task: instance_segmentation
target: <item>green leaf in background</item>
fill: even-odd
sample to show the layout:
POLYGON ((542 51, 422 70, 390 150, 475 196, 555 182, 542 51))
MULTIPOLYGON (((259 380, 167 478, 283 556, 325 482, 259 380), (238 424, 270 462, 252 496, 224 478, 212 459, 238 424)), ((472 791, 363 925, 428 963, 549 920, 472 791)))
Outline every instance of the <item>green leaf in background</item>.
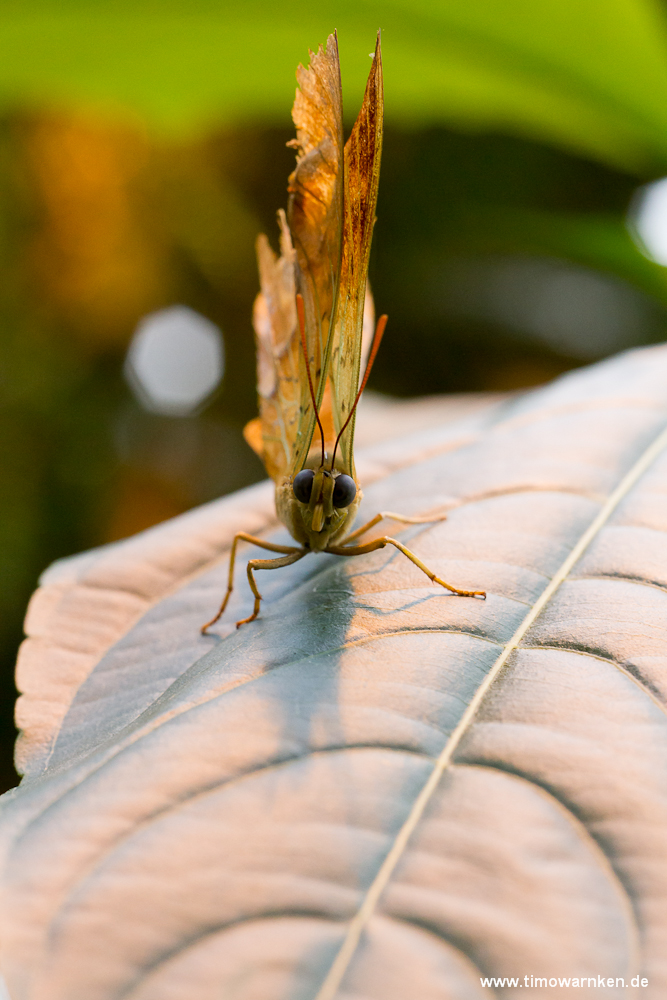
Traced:
POLYGON ((460 250, 467 251, 530 254, 535 256, 566 259, 586 267, 591 267, 608 273, 641 289, 650 296, 667 305, 667 270, 639 253, 622 219, 613 214, 548 212, 512 207, 471 206, 465 218, 460 250))
POLYGON ((359 103, 376 28, 382 27, 388 121, 405 124, 448 122, 464 128, 494 128, 535 137, 626 168, 652 170, 667 162, 667 33, 661 7, 651 0, 530 0, 471 2, 464 0, 385 0, 381 2, 330 2, 292 7, 254 0, 242 5, 201 0, 164 2, 65 0, 5 2, 0 18, 0 98, 7 104, 73 103, 133 115, 163 130, 183 132, 222 122, 286 120, 294 88, 294 66, 334 28, 339 31, 346 101, 351 110, 359 103))

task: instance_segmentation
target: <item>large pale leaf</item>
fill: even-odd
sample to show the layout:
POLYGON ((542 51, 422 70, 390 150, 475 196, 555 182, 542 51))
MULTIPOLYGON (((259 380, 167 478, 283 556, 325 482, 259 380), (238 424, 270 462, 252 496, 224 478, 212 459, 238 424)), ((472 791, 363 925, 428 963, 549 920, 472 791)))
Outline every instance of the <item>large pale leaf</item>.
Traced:
POLYGON ((463 0, 333 0, 286 9, 263 0, 247 0, 243 5, 199 0, 165 0, 159 4, 140 0, 8 0, 0 13, 0 98, 6 102, 72 103, 137 114, 163 127, 182 129, 216 121, 284 120, 293 97, 294 67, 337 27, 341 44, 346 101, 352 109, 358 107, 377 28, 383 28, 388 120, 406 123, 448 121, 467 128, 499 128, 536 136, 624 166, 657 166, 667 161, 667 37, 663 7, 657 0, 478 0, 474 4, 463 0))
MULTIPOLYGON (((4 799, 2 823, 2 965, 13 1000, 196 1000, 470 999, 492 995, 480 976, 644 977, 650 984, 637 995, 659 1000, 667 989, 667 347, 628 353, 490 410, 366 451, 366 508, 421 512, 449 507, 449 520, 400 534, 441 576, 461 586, 487 587, 487 602, 447 596, 401 557, 383 550, 361 558, 312 557, 262 580, 262 617, 238 632, 227 624, 219 641, 197 635, 220 595, 233 528, 272 531, 269 497, 262 485, 126 542, 51 569, 31 610, 23 666, 26 780, 4 799)), ((240 566, 230 622, 251 609, 240 566)), ((525 987, 495 991, 511 998, 550 995, 525 987)), ((613 985, 604 996, 632 997, 632 990, 613 985)))

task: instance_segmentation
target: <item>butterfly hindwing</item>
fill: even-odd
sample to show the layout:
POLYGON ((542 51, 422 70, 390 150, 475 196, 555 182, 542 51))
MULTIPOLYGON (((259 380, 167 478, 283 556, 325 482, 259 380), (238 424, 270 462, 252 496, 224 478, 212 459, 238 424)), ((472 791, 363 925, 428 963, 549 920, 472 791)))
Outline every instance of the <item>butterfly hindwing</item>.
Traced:
POLYGON ((296 309, 295 304, 295 254, 284 212, 280 211, 279 216, 281 231, 281 255, 277 258, 263 234, 257 239, 257 255, 259 268, 261 291, 256 300, 253 313, 257 356, 257 386, 260 416, 248 424, 244 431, 246 438, 264 462, 267 472, 276 482, 281 480, 291 468, 295 441, 300 419, 301 393, 296 309))

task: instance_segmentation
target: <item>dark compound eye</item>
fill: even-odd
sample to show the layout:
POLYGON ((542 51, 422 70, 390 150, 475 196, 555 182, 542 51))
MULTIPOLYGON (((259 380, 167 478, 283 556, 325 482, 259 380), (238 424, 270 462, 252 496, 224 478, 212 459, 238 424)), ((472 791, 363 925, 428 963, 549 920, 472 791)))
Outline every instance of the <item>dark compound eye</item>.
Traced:
POLYGON ((303 503, 309 503, 311 496, 312 486, 314 478, 314 472, 310 469, 304 469, 296 475, 293 482, 293 491, 296 498, 303 503))
POLYGON ((356 495, 356 485, 353 479, 349 475, 341 474, 336 479, 333 492, 333 503, 336 508, 344 508, 350 506, 356 495))

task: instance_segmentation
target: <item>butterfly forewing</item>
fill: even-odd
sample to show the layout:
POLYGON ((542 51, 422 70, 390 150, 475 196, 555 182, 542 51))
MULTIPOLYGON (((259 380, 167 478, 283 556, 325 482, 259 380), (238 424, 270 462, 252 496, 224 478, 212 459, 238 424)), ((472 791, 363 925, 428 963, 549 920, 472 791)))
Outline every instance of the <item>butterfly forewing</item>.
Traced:
MULTIPOLYGON (((362 345, 362 336, 368 264, 376 209, 383 130, 383 86, 380 41, 379 36, 361 110, 344 150, 344 210, 342 252, 338 302, 332 343, 329 373, 332 390, 332 406, 336 433, 343 426, 354 403, 359 385, 362 345)), ((340 469, 354 477, 353 443, 354 416, 342 435, 338 450, 340 469)))
MULTIPOLYGON (((298 135, 293 144, 297 150, 297 164, 289 179, 288 220, 296 254, 296 289, 304 298, 308 359, 319 406, 324 394, 331 341, 332 319, 336 305, 342 246, 343 204, 343 139, 340 73, 336 35, 329 35, 326 47, 311 55, 309 67, 300 66, 297 72, 298 88, 292 114, 298 135)), ((309 392, 304 359, 300 354, 301 390, 300 412, 293 454, 292 475, 301 469, 308 454, 315 425, 315 417, 309 392)))
MULTIPOLYGON (((325 48, 312 55, 307 70, 301 65, 296 73, 299 84, 292 113, 297 130, 297 165, 289 180, 288 218, 280 211, 281 255, 277 258, 263 235, 258 239, 257 248, 261 288, 252 317, 256 331, 260 417, 245 428, 246 439, 261 456, 269 474, 277 482, 302 470, 313 441, 315 418, 297 324, 294 293, 301 292, 305 305, 307 354, 329 455, 337 434, 347 418, 356 395, 363 355, 372 337, 373 304, 366 278, 377 196, 382 136, 382 73, 379 38, 360 114, 344 150, 342 143, 342 108, 336 35, 330 35, 325 48)), ((354 477, 352 446, 354 424, 350 421, 338 448, 338 467, 354 477)))

